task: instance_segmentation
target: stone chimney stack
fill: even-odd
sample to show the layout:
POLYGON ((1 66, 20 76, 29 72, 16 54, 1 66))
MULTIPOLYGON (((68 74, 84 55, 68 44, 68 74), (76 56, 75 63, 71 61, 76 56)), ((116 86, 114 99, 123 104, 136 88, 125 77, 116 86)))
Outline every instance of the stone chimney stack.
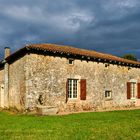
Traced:
MULTIPOLYGON (((4 71, 4 105, 7 109, 9 106, 9 65, 7 61, 5 60, 4 71)), ((5 59, 10 55, 10 48, 9 47, 5 47, 5 59)))
POLYGON ((5 58, 7 58, 10 54, 10 48, 9 47, 5 47, 5 58))

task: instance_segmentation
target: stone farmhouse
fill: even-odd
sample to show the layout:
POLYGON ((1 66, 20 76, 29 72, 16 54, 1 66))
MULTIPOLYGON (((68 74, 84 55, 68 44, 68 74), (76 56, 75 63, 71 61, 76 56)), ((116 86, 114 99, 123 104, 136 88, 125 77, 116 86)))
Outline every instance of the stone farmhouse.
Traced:
POLYGON ((10 48, 5 48, 5 59, 0 62, 0 107, 5 108, 16 108, 19 110, 34 110, 38 105, 45 106, 53 106, 59 108, 59 112, 72 111, 94 110, 103 109, 129 108, 132 107, 140 107, 140 62, 137 62, 125 59, 120 58, 112 55, 100 53, 94 51, 81 49, 68 46, 64 46, 52 44, 33 44, 31 45, 27 45, 14 53, 10 55, 10 48))

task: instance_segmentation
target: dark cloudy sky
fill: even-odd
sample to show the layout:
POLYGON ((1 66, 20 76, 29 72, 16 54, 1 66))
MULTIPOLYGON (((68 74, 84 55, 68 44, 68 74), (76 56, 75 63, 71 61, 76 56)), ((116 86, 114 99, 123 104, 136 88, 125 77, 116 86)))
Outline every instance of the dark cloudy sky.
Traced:
POLYGON ((19 48, 23 47, 25 44, 38 43, 54 43, 61 44, 70 45, 81 48, 90 49, 102 52, 109 53, 120 56, 127 53, 135 54, 140 60, 140 0, 0 0, 0 54, 2 58, 2 56, 4 47, 7 46, 11 47, 12 52, 19 48))

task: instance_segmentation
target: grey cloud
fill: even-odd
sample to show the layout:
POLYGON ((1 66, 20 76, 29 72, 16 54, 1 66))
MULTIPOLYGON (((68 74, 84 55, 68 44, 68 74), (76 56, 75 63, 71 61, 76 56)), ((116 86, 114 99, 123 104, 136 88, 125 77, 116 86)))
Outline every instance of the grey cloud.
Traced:
POLYGON ((57 0, 53 1, 49 0, 43 1, 45 0, 22 0, 24 1, 14 0, 11 1, 7 0, 1 0, 0 9, 0 54, 2 59, 3 49, 6 46, 11 46, 12 52, 26 44, 35 43, 55 43, 75 46, 76 47, 88 49, 93 49, 102 52, 109 53, 120 56, 127 53, 131 53, 136 55, 140 58, 139 54, 140 50, 140 38, 139 40, 140 32, 140 4, 139 0, 100 0, 73 0, 69 1, 63 0, 57 0))

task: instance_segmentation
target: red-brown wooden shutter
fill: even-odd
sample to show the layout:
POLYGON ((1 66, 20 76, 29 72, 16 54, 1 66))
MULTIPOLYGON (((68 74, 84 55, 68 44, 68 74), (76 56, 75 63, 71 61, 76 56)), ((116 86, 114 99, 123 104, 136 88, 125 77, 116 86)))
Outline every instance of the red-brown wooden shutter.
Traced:
POLYGON ((66 85, 66 104, 68 100, 68 80, 67 78, 66 85))
POLYGON ((131 83, 129 82, 127 82, 127 99, 131 99, 131 83))
POLYGON ((86 79, 81 79, 80 84, 80 99, 82 100, 86 100, 86 79))
POLYGON ((137 90, 138 88, 137 93, 138 91, 137 95, 137 99, 138 97, 140 100, 140 83, 137 84, 137 90))

